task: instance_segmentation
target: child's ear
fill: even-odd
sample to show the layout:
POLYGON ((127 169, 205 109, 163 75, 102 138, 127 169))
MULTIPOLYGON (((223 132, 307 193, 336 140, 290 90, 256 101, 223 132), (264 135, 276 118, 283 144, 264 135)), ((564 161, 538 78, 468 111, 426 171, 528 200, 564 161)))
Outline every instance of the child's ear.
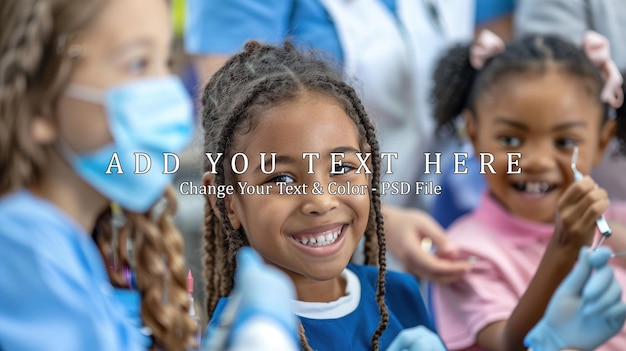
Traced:
MULTIPOLYGON (((203 185, 207 188, 214 185, 215 183, 215 174, 213 174, 209 172, 205 172, 203 175, 202 179, 203 185)), ((216 202, 217 200, 216 195, 212 194, 210 194, 206 195, 211 207, 215 213, 219 213, 219 211, 216 206, 216 202)), ((219 214, 217 217, 220 218, 219 214)))
POLYGON ((615 134, 616 130, 616 123, 615 119, 610 119, 604 123, 604 124, 601 128, 598 147, 595 157, 594 155, 593 166, 598 166, 601 161, 608 145, 615 134))
POLYGON ((462 112, 462 116, 465 122, 465 133, 476 150, 477 132, 476 117, 469 109, 464 109, 462 112))
POLYGON ((53 143, 57 137, 57 129, 52 118, 47 116, 35 116, 31 123, 31 128, 30 132, 33 139, 36 143, 44 145, 53 143))
POLYGON ((226 195, 224 200, 225 200, 227 215, 231 224, 233 228, 237 230, 241 227, 241 221, 236 210, 236 207, 241 204, 238 201, 239 198, 234 195, 226 195))
MULTIPOLYGON (((235 212, 233 202, 232 195, 226 195, 224 198, 226 208, 228 217, 234 229, 239 229, 241 223, 235 212)), ((216 204, 217 200, 217 196, 213 194, 208 194, 207 197, 211 207, 219 220, 222 221, 219 209, 218 209, 216 204)), ((206 187, 215 186, 215 175, 209 172, 205 172, 202 177, 203 185, 206 187)))

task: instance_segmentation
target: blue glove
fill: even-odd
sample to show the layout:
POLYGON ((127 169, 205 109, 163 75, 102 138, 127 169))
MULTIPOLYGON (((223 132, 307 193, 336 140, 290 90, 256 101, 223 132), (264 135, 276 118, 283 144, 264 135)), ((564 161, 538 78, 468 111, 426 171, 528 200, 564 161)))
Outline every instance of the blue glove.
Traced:
POLYGON ((272 320, 280 325, 298 341, 298 332, 299 322, 292 310, 292 301, 296 299, 295 289, 292 282, 288 276, 274 268, 264 264, 260 256, 252 248, 244 247, 239 250, 238 257, 238 267, 235 277, 234 294, 240 294, 239 310, 233 326, 233 334, 237 332, 237 328, 253 317, 263 317, 272 320))
POLYGON ((612 267, 607 264, 612 252, 607 247, 601 247, 597 250, 592 252, 586 247, 582 247, 577 264, 558 288, 551 299, 544 316, 525 338, 525 345, 536 351, 549 351, 572 348, 584 351, 590 351, 595 349, 621 330, 626 318, 626 305, 621 300, 622 290, 614 276, 612 267), (597 271, 592 275, 594 267, 597 271))
POLYGON ((292 311, 292 302, 296 296, 293 284, 285 274, 274 268, 264 264, 260 256, 252 249, 248 247, 242 247, 238 253, 234 287, 228 302, 218 320, 219 327, 209 331, 203 343, 203 350, 222 350, 238 338, 238 332, 243 331, 248 323, 262 321, 272 323, 284 331, 287 340, 292 340, 295 345, 299 345, 298 333, 299 323, 298 319, 292 311))
POLYGON ((439 336, 424 326, 419 326, 407 329, 406 329, 398 334, 386 351, 445 351, 447 350, 439 336))

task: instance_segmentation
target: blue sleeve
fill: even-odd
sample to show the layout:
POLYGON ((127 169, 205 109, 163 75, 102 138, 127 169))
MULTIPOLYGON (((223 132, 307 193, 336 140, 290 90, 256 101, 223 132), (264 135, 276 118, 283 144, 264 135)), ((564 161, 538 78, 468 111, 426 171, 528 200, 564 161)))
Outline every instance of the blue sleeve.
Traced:
MULTIPOLYGON (((123 307, 122 310, 128 321, 136 330, 140 330, 144 327, 141 315, 141 296, 138 290, 128 289, 114 288, 114 294, 117 301, 123 307)), ((152 345, 152 341, 151 336, 141 333, 138 340, 145 349, 149 349, 152 345)))
POLYGON ((0 230, 0 256, 2 260, 0 267, 0 334, 0 349, 7 350, 38 351, 76 351, 89 350, 98 351, 121 350, 135 351, 146 350, 143 344, 144 340, 138 329, 132 327, 125 318, 123 309, 115 299, 113 289, 109 283, 96 286, 90 285, 86 270, 81 269, 83 260, 89 260, 76 251, 69 255, 65 243, 54 239, 59 234, 51 231, 37 234, 21 230, 18 235, 11 236, 0 230), (39 240, 48 235, 51 240, 39 240), (44 245, 47 250, 40 250, 44 245))
POLYGON ((512 14, 514 10, 515 6, 515 0, 476 0, 476 13, 475 24, 478 26, 488 22, 492 21, 501 17, 508 14, 512 14))
POLYGON ((265 0, 261 1, 239 0, 187 0, 185 38, 185 49, 192 54, 220 54, 229 55, 241 50, 245 42, 250 39, 271 43, 281 43, 287 36, 294 0, 265 0))

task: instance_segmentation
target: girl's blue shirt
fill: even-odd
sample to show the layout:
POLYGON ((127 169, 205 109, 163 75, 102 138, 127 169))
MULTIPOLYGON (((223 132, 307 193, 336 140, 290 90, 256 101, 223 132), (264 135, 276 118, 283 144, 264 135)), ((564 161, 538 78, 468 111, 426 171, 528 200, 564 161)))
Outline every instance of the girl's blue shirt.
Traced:
POLYGON ((116 292, 110 284, 103 260, 92 238, 74 221, 52 203, 36 197, 24 189, 0 198, 0 308, 0 349, 29 351, 52 350, 66 351, 101 350, 146 350, 151 340, 140 333, 139 318, 139 298, 136 292, 116 292))
MULTIPOLYGON (((376 299, 376 289, 378 270, 375 266, 356 265, 350 264, 347 268, 356 275, 360 284, 360 296, 357 308, 341 317, 335 318, 316 319, 300 317, 309 344, 314 350, 361 351, 371 350, 371 337, 376 329, 380 319, 379 309, 376 299)), ((381 350, 385 350, 402 330, 420 325, 434 331, 434 326, 422 299, 419 286, 414 277, 408 274, 388 271, 386 277, 386 291, 385 298, 389 315, 388 327, 382 335, 380 341, 381 350)), ((222 298, 218 303, 206 331, 215 328, 218 319, 228 302, 228 298, 222 298)))

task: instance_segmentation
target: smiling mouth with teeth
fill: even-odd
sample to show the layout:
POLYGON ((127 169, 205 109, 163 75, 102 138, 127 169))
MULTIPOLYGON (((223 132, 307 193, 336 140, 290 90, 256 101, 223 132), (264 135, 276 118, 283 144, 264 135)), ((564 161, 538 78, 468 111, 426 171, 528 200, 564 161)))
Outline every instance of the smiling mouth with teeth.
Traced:
POLYGON ((329 245, 335 242, 341 234, 344 226, 338 226, 336 228, 319 233, 313 234, 305 234, 291 237, 296 240, 302 244, 308 246, 316 247, 329 245))
POLYGON ((558 187, 554 184, 546 182, 519 182, 511 184, 516 190, 530 194, 542 194, 547 193, 555 189, 558 187))

